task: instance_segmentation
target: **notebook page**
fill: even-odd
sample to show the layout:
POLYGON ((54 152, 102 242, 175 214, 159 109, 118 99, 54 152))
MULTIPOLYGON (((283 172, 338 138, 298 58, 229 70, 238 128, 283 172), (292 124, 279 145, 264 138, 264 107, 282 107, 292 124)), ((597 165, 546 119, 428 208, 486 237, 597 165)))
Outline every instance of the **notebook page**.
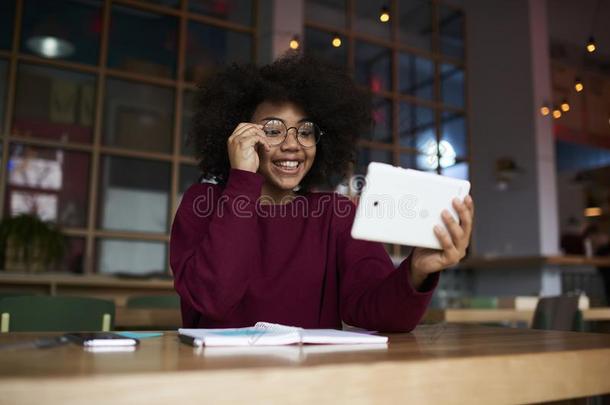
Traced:
POLYGON ((302 331, 304 328, 279 324, 275 323, 265 322, 257 322, 253 328, 267 330, 273 332, 295 332, 302 331))
POLYGON ((302 343, 315 344, 353 344, 376 343, 387 343, 389 337, 383 336, 373 335, 362 333, 343 331, 332 329, 304 329, 302 332, 302 343))
POLYGON ((178 329, 179 333, 196 339, 195 345, 212 346, 263 346, 296 344, 300 343, 309 344, 346 344, 387 343, 388 337, 356 332, 344 331, 332 329, 306 329, 278 324, 263 322, 258 322, 254 327, 213 329, 178 329))
POLYGON ((300 343, 300 335, 298 331, 291 330, 287 331, 276 331, 253 327, 245 328, 202 329, 178 329, 179 333, 197 339, 196 345, 211 346, 250 346, 281 345, 300 343))

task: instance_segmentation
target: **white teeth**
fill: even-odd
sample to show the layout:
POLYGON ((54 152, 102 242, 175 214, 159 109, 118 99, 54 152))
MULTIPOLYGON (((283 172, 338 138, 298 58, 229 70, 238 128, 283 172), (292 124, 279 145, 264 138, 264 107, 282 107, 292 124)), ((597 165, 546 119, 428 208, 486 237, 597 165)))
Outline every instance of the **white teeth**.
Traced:
POLYGON ((289 168, 294 168, 298 167, 299 163, 298 161, 279 161, 275 162, 276 165, 289 168))

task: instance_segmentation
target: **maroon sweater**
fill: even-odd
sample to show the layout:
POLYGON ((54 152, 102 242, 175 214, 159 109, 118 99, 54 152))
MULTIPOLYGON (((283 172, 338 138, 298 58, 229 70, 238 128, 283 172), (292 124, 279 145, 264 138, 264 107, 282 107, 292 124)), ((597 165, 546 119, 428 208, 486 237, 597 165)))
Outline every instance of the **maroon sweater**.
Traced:
POLYGON ((356 206, 348 199, 335 193, 308 193, 285 205, 263 204, 258 200, 264 179, 260 174, 232 169, 225 187, 212 184, 195 184, 185 192, 172 226, 170 245, 170 262, 174 275, 175 288, 181 298, 184 327, 214 328, 251 326, 259 320, 309 328, 342 328, 342 320, 349 325, 379 331, 411 331, 422 318, 439 278, 438 272, 429 276, 417 292, 409 283, 410 258, 405 259, 396 270, 382 244, 352 239, 350 232, 356 206))

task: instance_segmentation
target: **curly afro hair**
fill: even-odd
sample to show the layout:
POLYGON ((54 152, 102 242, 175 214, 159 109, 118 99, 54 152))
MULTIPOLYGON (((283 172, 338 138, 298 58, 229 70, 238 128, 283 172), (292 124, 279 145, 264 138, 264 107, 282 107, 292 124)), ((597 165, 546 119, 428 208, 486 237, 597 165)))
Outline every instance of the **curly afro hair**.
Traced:
POLYGON ((199 89, 196 99, 196 109, 188 142, 194 146, 203 178, 213 179, 222 184, 226 182, 230 167, 227 148, 227 140, 239 122, 249 122, 257 106, 265 101, 276 102, 291 102, 301 107, 305 112, 324 132, 317 146, 315 160, 310 170, 301 182, 300 193, 314 187, 332 187, 345 176, 350 164, 354 161, 357 136, 371 126, 371 94, 359 89, 345 70, 308 56, 289 54, 266 66, 242 65, 233 64, 206 81, 199 89))

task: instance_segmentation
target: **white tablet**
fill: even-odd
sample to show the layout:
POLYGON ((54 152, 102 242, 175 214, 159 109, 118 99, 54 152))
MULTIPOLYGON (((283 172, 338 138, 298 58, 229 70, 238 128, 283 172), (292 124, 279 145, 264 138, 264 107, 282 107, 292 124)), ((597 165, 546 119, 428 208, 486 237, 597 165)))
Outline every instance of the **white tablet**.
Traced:
POLYGON ((436 224, 444 227, 441 214, 446 208, 459 223, 459 218, 452 205, 452 200, 456 197, 463 201, 470 191, 470 182, 415 170, 397 167, 381 163, 373 162, 369 164, 364 187, 360 198, 351 232, 352 238, 388 243, 437 249, 442 249, 433 229, 436 224))

